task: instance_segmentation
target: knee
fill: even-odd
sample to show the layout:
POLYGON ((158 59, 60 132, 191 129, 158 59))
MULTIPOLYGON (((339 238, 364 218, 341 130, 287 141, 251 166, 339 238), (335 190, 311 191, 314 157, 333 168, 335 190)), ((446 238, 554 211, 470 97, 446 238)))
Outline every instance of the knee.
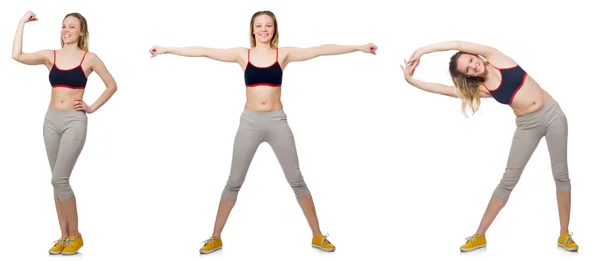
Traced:
POLYGON ((508 200, 510 196, 510 195, 516 186, 520 178, 520 174, 515 171, 509 169, 508 168, 503 177, 497 186, 493 194, 493 196, 503 200, 508 200))
POLYGON ((70 178, 57 175, 53 175, 51 181, 51 183, 54 189, 65 189, 69 187, 69 179, 70 178))
POLYGON ((306 183, 301 175, 298 177, 293 179, 289 179, 288 182, 295 194, 296 198, 302 198, 306 197, 310 195, 310 192, 308 188, 306 183))
POLYGON ((242 181, 236 181, 228 180, 222 193, 222 198, 228 200, 233 200, 235 201, 243 183, 242 181))
POLYGON ((556 186, 557 192, 570 192, 571 190, 571 185, 568 171, 565 166, 564 168, 553 168, 553 175, 556 186))
POLYGON ((60 177, 54 176, 51 181, 51 183, 54 189, 54 199, 59 201, 64 202, 74 197, 74 193, 69 183, 69 178, 65 177, 60 177))

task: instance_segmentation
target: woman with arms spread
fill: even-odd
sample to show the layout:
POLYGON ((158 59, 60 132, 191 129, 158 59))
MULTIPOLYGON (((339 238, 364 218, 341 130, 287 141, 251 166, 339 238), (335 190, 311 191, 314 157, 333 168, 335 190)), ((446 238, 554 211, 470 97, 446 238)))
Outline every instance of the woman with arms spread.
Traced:
POLYGON ((312 246, 325 251, 335 251, 335 246, 321 233, 312 197, 300 171, 295 141, 280 99, 283 71, 289 63, 309 60, 320 56, 345 54, 357 51, 374 54, 377 48, 374 44, 355 46, 324 45, 310 48, 278 47, 279 35, 275 15, 269 11, 259 11, 252 16, 250 23, 250 40, 251 48, 241 48, 221 49, 202 47, 188 47, 178 48, 153 46, 150 51, 153 57, 160 54, 171 54, 190 57, 204 57, 223 62, 238 63, 244 72, 247 100, 240 121, 240 125, 235 138, 230 174, 222 194, 212 236, 208 239, 200 250, 201 253, 210 253, 222 248, 221 232, 236 201, 238 193, 244 181, 251 162, 260 143, 266 142, 271 146, 296 197, 306 217, 313 234, 312 246))
POLYGON ((578 247, 568 229, 570 217, 571 187, 567 162, 567 146, 568 128, 567 119, 558 103, 522 68, 512 59, 494 48, 464 41, 451 41, 427 46, 417 49, 402 68, 407 82, 416 87, 425 91, 460 98, 463 112, 469 107, 473 114, 478 110, 481 98, 491 98, 512 108, 516 117, 516 126, 506 168, 503 176, 496 188, 475 234, 467 238, 467 242, 461 247, 461 251, 470 251, 487 246, 485 233, 499 212, 504 207, 517 183, 527 163, 540 142, 541 138, 545 137, 552 164, 552 171, 556 186, 556 192, 560 222, 560 234, 558 238, 558 245, 569 251, 577 251, 578 247), (420 62, 420 58, 423 54, 450 50, 459 50, 450 59, 449 69, 454 86, 425 82, 412 78, 413 72, 420 62))
POLYGON ((49 79, 52 89, 49 107, 45 116, 43 128, 43 136, 52 174, 51 182, 54 189, 55 204, 62 236, 54 244, 48 253, 69 255, 76 254, 83 245, 83 240, 78 229, 78 217, 75 196, 69 182, 72 171, 79 156, 84 146, 87 134, 87 114, 95 112, 107 102, 117 90, 115 81, 100 58, 95 54, 88 51, 88 29, 86 19, 79 13, 67 14, 63 20, 61 34, 61 50, 42 50, 31 53, 22 53, 22 41, 25 23, 38 20, 34 13, 29 10, 20 21, 13 43, 12 58, 20 63, 28 65, 45 65, 49 71, 49 79), (96 72, 104 82, 106 89, 95 103, 89 106, 82 100, 88 77, 92 72, 96 72))

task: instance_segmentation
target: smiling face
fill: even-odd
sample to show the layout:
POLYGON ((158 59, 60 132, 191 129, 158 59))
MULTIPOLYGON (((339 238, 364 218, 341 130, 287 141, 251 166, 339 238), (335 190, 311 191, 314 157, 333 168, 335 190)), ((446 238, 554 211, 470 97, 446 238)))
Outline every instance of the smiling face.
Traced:
POLYGON ((278 34, 277 21, 274 14, 269 11, 259 11, 253 15, 250 25, 251 45, 253 48, 257 43, 265 44, 269 44, 273 48, 277 48, 278 42, 278 34))
POLYGON ((273 20, 270 16, 266 15, 261 15, 257 17, 254 19, 253 33, 257 42, 265 43, 269 43, 273 36, 275 30, 274 29, 274 25, 273 20))
POLYGON ((80 40, 79 39, 83 34, 81 30, 81 23, 79 19, 73 16, 67 16, 63 21, 61 33, 61 37, 62 41, 66 44, 71 44, 76 43, 80 40))
POLYGON ((482 77, 485 72, 485 65, 483 60, 479 57, 475 55, 469 54, 463 54, 458 57, 457 62, 457 68, 458 72, 471 77, 477 76, 482 77))

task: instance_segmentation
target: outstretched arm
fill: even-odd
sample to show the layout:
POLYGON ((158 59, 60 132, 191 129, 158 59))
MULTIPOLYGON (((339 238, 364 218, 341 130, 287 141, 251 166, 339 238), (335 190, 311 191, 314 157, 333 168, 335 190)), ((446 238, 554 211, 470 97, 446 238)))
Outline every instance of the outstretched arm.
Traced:
POLYGON ((211 59, 222 62, 234 62, 239 63, 243 60, 243 55, 247 49, 245 48, 229 48, 225 49, 217 48, 213 48, 197 46, 187 47, 163 47, 155 46, 150 49, 153 58, 154 57, 160 54, 170 54, 187 57, 203 57, 211 59))
POLYGON ((368 53, 376 54, 377 47, 373 44, 361 45, 362 46, 354 45, 342 45, 326 44, 307 48, 287 47, 281 48, 281 49, 287 52, 286 63, 304 61, 316 58, 322 56, 327 56, 345 54, 354 52, 358 51, 362 51, 368 53))
POLYGON ((116 82, 111 74, 106 67, 102 60, 98 56, 93 53, 88 53, 87 56, 89 60, 90 58, 92 71, 97 73, 104 83, 106 87, 105 91, 99 97, 92 105, 88 106, 80 99, 77 99, 74 105, 74 110, 83 110, 88 113, 92 113, 96 111, 106 103, 113 95, 117 90, 117 86, 116 82))
POLYGON ((17 61, 24 64, 29 65, 36 65, 45 64, 49 62, 51 58, 51 50, 43 50, 32 53, 24 53, 22 50, 22 46, 24 30, 24 27, 27 22, 36 21, 38 20, 35 15, 35 14, 30 11, 28 11, 19 22, 17 30, 13 41, 12 54, 12 58, 17 61))

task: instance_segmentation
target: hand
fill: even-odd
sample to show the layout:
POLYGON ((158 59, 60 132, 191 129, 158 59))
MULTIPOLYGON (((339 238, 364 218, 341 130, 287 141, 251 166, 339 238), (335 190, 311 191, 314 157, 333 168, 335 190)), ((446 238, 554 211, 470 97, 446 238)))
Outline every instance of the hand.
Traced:
POLYGON ((418 50, 415 50, 407 62, 405 63, 412 64, 416 62, 418 64, 423 53, 420 49, 416 49, 418 50))
POLYGON ((31 11, 27 11, 25 15, 22 17, 20 21, 24 24, 30 22, 34 21, 38 21, 36 14, 35 14, 31 11))
POLYGON ((87 113, 92 113, 95 111, 87 105, 81 98, 76 98, 74 99, 75 103, 73 105, 73 109, 79 111, 83 111, 87 113))
POLYGON ((408 63, 406 59, 404 59, 404 65, 400 65, 400 66, 404 73, 405 80, 409 81, 411 80, 417 65, 419 64, 417 63, 408 63))
POLYGON ((361 51, 365 52, 366 53, 370 53, 376 55, 376 51, 378 48, 377 46, 372 43, 371 43, 361 46, 361 51))
POLYGON ((162 47, 158 46, 153 46, 150 50, 151 58, 153 58, 160 54, 164 54, 166 53, 166 49, 162 47))

